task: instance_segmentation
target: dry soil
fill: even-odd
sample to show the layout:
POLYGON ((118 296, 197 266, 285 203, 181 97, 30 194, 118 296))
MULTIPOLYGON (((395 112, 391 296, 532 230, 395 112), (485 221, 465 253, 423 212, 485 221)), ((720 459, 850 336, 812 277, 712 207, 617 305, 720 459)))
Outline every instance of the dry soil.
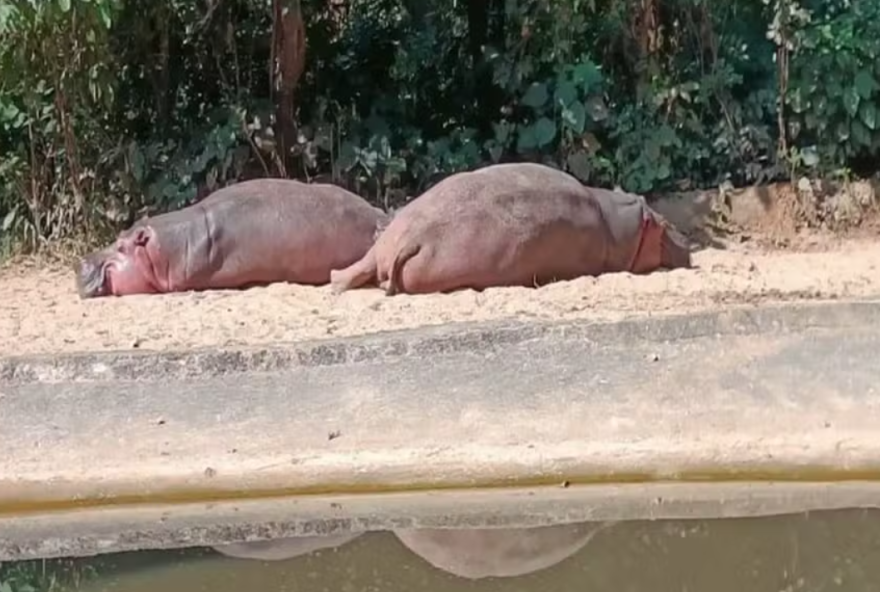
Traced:
POLYGON ((672 314, 738 305, 751 306, 789 300, 880 296, 880 237, 846 238, 813 234, 801 237, 796 248, 777 250, 760 241, 732 241, 720 248, 709 248, 695 253, 695 268, 640 276, 614 274, 548 285, 537 289, 493 289, 480 293, 468 291, 445 295, 387 297, 377 289, 365 289, 334 296, 328 289, 281 285, 238 291, 175 294, 80 300, 75 291, 71 268, 42 268, 31 262, 0 269, 0 356, 25 354, 128 349, 177 349, 210 345, 231 346, 344 336, 454 322, 510 318, 615 320, 627 317, 672 314))

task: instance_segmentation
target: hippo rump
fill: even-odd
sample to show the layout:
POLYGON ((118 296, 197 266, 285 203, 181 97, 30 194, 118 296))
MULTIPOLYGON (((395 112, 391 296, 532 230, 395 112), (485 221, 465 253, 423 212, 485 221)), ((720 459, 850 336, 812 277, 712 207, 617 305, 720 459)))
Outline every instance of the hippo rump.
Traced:
POLYGON ((399 210, 380 234, 373 246, 359 262, 331 272, 331 286, 335 293, 368 285, 379 285, 391 296, 398 293, 419 294, 505 286, 532 286, 610 272, 650 273, 661 268, 691 267, 689 243, 671 224, 648 206, 644 198, 632 194, 585 187, 574 176, 550 167, 533 163, 495 164, 478 170, 451 175, 399 210))
POLYGON ((81 298, 115 295, 164 293, 213 289, 235 289, 280 282, 322 286, 330 280, 330 270, 354 264, 368 251, 386 220, 386 214, 351 192, 331 184, 308 184, 293 180, 268 178, 245 181, 219 189, 198 203, 179 210, 143 219, 119 235, 113 244, 84 258, 77 266, 77 287, 81 298))
POLYGON ((613 523, 585 523, 554 525, 531 528, 479 529, 436 529, 396 530, 395 535, 410 550, 435 567, 463 578, 476 579, 491 577, 516 577, 549 568, 570 557, 586 546, 595 534, 613 523))

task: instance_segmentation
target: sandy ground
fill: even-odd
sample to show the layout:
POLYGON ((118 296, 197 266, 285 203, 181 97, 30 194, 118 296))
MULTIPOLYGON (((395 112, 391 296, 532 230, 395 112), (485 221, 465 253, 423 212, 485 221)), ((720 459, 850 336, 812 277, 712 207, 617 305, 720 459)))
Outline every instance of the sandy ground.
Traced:
POLYGON ((41 269, 26 263, 0 270, 0 356, 43 353, 130 349, 176 349, 212 345, 229 346, 346 336, 453 322, 518 318, 559 320, 581 318, 612 320, 626 317, 680 313, 736 305, 752 305, 796 299, 825 299, 880 296, 880 239, 822 239, 814 237, 802 242, 798 252, 765 249, 752 242, 696 252, 694 269, 655 273, 647 276, 615 274, 548 285, 538 289, 494 289, 479 293, 468 291, 446 295, 385 297, 378 289, 366 289, 333 296, 327 288, 312 288, 281 284, 251 290, 80 300, 75 292, 73 271, 65 268, 41 269))

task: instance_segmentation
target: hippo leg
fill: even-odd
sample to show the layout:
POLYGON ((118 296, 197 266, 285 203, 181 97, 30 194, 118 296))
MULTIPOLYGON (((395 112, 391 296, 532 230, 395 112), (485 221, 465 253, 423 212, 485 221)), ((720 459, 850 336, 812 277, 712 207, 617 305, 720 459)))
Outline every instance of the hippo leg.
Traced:
POLYGON ((330 275, 331 294, 340 294, 348 290, 355 289, 376 281, 377 273, 376 255, 372 247, 363 258, 346 268, 339 270, 331 270, 330 275))

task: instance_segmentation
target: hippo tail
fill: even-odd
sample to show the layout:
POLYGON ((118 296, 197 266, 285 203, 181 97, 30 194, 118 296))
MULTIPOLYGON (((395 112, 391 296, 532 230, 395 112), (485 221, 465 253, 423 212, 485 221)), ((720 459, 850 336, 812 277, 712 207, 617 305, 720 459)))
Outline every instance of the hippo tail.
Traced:
POLYGON ((401 281, 402 269, 406 262, 416 256, 421 249, 421 243, 410 243, 398 251, 392 263, 386 288, 386 296, 392 296, 401 293, 401 281))

